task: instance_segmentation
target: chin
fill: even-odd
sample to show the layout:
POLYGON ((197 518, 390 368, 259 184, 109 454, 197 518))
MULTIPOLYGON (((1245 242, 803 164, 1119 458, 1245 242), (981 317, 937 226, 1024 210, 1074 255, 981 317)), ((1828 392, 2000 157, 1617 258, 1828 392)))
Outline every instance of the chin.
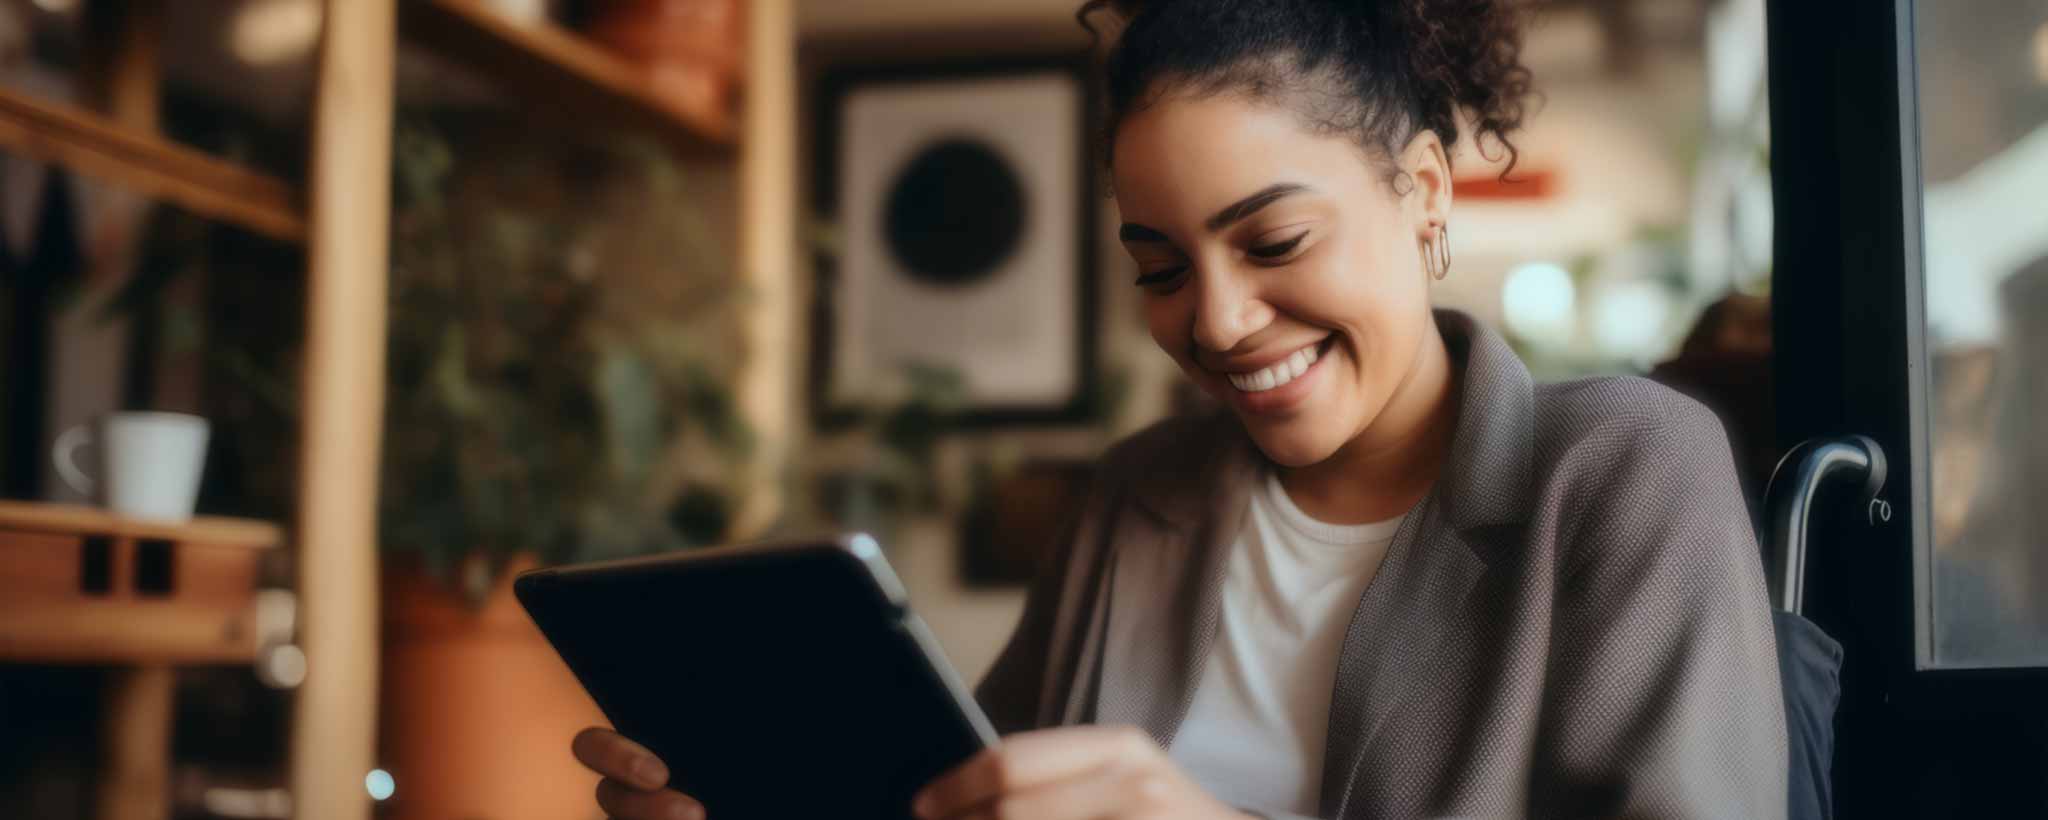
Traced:
POLYGON ((1296 468, 1309 466, 1324 461, 1333 455, 1344 443, 1342 437, 1320 434, 1324 431, 1303 428, 1313 427, 1298 420, 1278 423, 1267 420, 1246 419, 1240 416, 1256 445, 1267 459, 1283 467, 1296 468))

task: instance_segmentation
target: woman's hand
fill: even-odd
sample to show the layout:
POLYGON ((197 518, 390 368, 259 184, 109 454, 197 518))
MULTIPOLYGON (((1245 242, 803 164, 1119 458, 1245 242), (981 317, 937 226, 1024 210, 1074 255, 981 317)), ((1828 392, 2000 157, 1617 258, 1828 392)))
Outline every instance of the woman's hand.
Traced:
POLYGON ((1180 772, 1158 745, 1137 728, 1078 726, 1015 734, 934 781, 919 793, 912 810, 920 820, 999 820, 1016 817, 1049 820, 1111 818, 1115 820, 1241 818, 1247 816, 1219 803, 1180 772))
POLYGON ((706 814, 701 804, 679 792, 663 788, 669 780, 669 770, 657 757, 645 748, 608 729, 590 728, 579 733, 572 742, 572 751, 577 760, 603 777, 596 791, 596 802, 605 813, 616 820, 704 820, 706 814))

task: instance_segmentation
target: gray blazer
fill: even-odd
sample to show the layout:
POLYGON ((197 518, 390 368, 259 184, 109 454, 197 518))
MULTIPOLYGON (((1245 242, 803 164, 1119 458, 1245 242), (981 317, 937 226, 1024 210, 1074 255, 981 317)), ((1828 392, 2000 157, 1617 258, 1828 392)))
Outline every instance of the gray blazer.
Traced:
MULTIPOLYGON (((1345 634, 1334 684, 1319 813, 1330 818, 1457 816, 1779 818, 1786 814, 1786 733, 1761 563, 1721 425, 1706 408, 1644 379, 1602 378, 1538 386, 1502 339, 1460 313, 1439 310, 1436 319, 1461 375, 1461 402, 1451 457, 1442 478, 1401 527, 1345 634)), ((1002 732, 1078 723, 1134 724, 1168 745, 1188 709, 1218 623, 1222 577, 1262 459, 1233 417, 1221 414, 1165 421, 1122 442, 1106 455, 1097 485, 1030 594, 1021 623, 976 695, 1002 732)))

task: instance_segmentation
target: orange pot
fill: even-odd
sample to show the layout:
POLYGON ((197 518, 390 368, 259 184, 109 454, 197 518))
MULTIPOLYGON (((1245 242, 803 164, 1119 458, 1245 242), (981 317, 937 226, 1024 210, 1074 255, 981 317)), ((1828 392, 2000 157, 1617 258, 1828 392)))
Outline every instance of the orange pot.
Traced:
POLYGON ((652 92, 674 111, 717 131, 729 131, 735 121, 744 39, 744 9, 738 0, 605 0, 597 4, 586 32, 593 40, 639 68, 647 76, 652 92))
POLYGON ((498 578, 483 607, 473 607, 451 585, 414 568, 388 563, 382 576, 384 629, 380 737, 383 767, 393 775, 397 787, 379 814, 399 820, 555 820, 598 816, 593 797, 597 778, 575 763, 568 748, 574 733, 587 726, 605 724, 602 715, 512 597, 511 574, 536 565, 526 558, 498 578))
POLYGON ((744 37, 744 10, 739 0, 606 0, 597 4, 587 30, 591 38, 629 60, 642 65, 685 64, 707 68, 715 75, 730 77, 739 71, 744 37))

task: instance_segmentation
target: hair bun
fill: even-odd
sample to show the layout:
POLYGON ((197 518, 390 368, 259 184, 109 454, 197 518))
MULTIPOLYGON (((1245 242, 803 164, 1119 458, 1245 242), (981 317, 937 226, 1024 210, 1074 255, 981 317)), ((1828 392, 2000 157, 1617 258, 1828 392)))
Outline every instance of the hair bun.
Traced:
POLYGON ((1075 14, 1082 25, 1110 46, 1103 56, 1103 85, 1108 112, 1103 147, 1112 148, 1118 119, 1143 103, 1153 81, 1165 78, 1208 93, 1231 87, 1303 107, 1303 120, 1321 131, 1353 133, 1361 143, 1381 152, 1397 148, 1422 130, 1434 132, 1450 150, 1459 143, 1462 129, 1469 123, 1481 154, 1490 159, 1488 137, 1504 150, 1511 171, 1518 156, 1510 135, 1521 126, 1533 78, 1520 59, 1528 0, 1086 0, 1075 14), (1105 31, 1093 23, 1098 14, 1114 17, 1116 24, 1105 31))
POLYGON ((1467 111, 1481 155, 1486 156, 1485 139, 1490 137, 1506 151, 1510 170, 1519 154, 1508 137, 1522 126, 1533 85, 1533 74, 1520 60, 1528 8, 1522 0, 1396 0, 1385 5, 1398 5, 1402 26, 1408 31, 1410 67, 1425 97, 1443 103, 1443 111, 1430 111, 1428 126, 1453 141, 1458 131, 1455 109, 1467 111))

